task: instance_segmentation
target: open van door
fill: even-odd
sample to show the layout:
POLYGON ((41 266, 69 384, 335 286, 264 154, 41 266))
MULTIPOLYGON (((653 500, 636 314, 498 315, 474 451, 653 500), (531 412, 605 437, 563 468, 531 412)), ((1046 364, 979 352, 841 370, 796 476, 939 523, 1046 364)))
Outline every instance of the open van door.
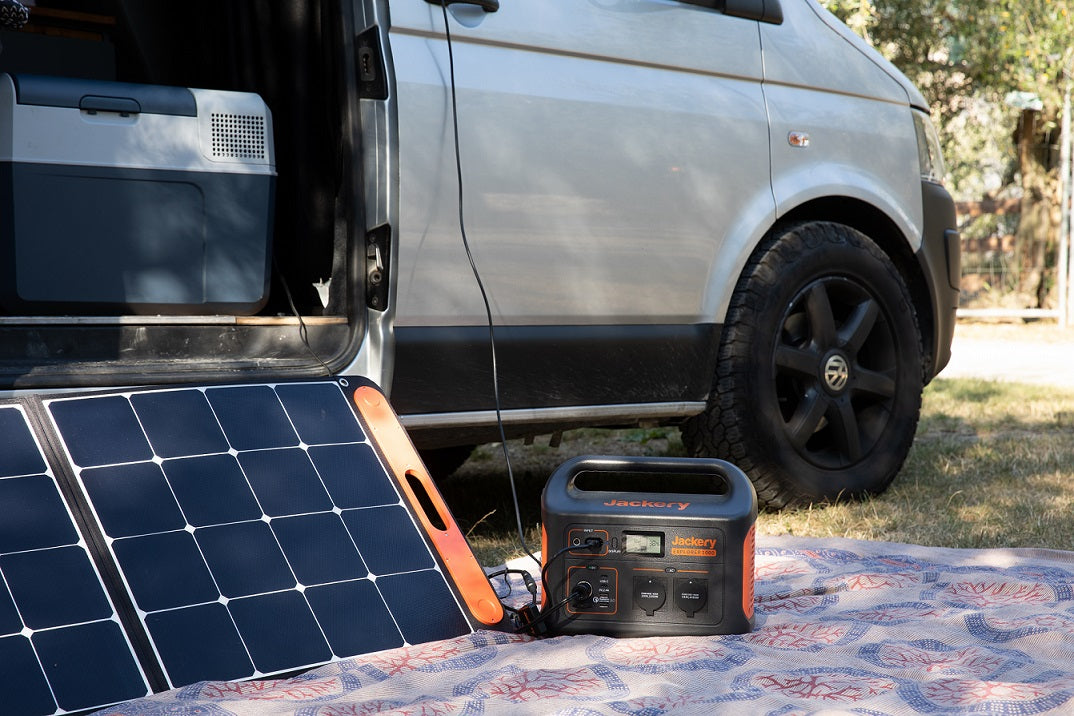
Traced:
MULTIPOLYGON (((158 3, 145 0, 37 0, 25 28, 0 32, 0 361, 0 390, 304 377, 359 371, 380 382, 382 361, 362 351, 371 324, 384 324, 392 307, 367 292, 367 225, 361 145, 362 101, 356 79, 356 26, 350 0, 263 1, 158 3)), ((391 343, 386 330, 378 338, 378 351, 391 343)))

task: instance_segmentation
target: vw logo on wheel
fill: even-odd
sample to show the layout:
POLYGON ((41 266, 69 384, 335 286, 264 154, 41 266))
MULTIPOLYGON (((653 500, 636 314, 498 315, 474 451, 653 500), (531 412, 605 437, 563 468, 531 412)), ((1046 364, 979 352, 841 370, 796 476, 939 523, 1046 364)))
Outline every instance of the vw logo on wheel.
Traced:
POLYGON ((828 388, 833 392, 838 392, 843 390, 846 386, 849 380, 850 372, 850 364, 844 356, 837 354, 832 354, 824 364, 823 377, 828 388))

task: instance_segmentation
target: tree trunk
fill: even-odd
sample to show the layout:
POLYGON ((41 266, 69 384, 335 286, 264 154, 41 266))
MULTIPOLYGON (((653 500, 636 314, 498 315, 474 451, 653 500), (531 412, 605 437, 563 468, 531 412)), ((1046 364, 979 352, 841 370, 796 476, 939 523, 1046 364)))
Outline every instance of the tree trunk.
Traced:
POLYGON ((1040 113, 1035 110, 1023 110, 1018 136, 1019 162, 1023 195, 1021 201, 1021 215, 1015 238, 1023 261, 1020 292, 1033 297, 1036 308, 1045 308, 1051 282, 1047 260, 1055 248, 1057 226, 1053 220, 1053 207, 1054 182, 1047 164, 1047 152, 1038 151, 1043 143, 1039 135, 1040 113))

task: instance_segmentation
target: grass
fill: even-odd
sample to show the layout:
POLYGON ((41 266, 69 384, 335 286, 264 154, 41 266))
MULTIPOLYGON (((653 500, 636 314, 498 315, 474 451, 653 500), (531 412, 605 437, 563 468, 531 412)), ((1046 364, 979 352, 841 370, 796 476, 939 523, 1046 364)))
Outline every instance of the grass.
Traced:
MULTIPOLYGON (((1047 387, 966 379, 937 379, 926 390, 917 437, 903 470, 886 493, 865 499, 758 516, 760 534, 858 538, 952 547, 1043 547, 1074 551, 1071 517, 1074 513, 1074 392, 1047 387)), ((670 428, 610 431, 584 430, 566 433, 559 448, 509 442, 526 536, 532 550, 540 549, 540 492, 547 477, 562 461, 579 454, 684 455, 677 429, 670 428)), ((457 519, 483 564, 496 564, 520 554, 510 493, 499 445, 482 447, 457 474, 440 486, 457 519)))
POLYGON ((794 512, 761 515, 759 527, 763 533, 846 537, 954 547, 1041 547, 1074 550, 1074 532, 1069 528, 1074 500, 1074 392, 1045 387, 962 379, 938 380, 927 389, 917 438, 901 473, 886 493, 858 502, 808 508, 794 512))

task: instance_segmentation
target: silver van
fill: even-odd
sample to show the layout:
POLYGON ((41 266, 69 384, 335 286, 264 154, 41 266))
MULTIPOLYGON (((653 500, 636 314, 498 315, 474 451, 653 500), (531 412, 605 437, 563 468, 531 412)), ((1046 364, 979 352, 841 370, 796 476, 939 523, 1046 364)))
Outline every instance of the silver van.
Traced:
POLYGON ((495 328, 496 368, 507 436, 530 436, 595 425, 676 424, 692 454, 729 458, 749 474, 763 503, 774 507, 883 490, 894 478, 913 440, 923 386, 948 363, 958 293, 959 234, 926 101, 905 77, 813 0, 453 0, 350 0, 260 1, 38 0, 27 30, 0 33, 0 217, 0 387, 10 391, 362 374, 381 384, 434 468, 498 436, 488 315, 469 260, 479 268, 495 328), (41 140, 23 136, 46 115, 69 137, 87 132, 67 155, 38 156, 41 140))

